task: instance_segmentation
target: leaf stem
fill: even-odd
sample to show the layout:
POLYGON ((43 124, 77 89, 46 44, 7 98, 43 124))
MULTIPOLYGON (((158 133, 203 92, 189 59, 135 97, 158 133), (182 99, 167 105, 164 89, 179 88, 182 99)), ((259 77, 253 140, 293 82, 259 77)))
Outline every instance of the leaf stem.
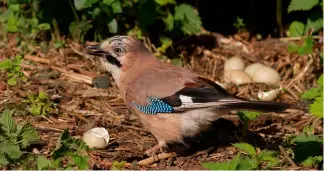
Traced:
POLYGON ((79 18, 73 5, 71 1, 72 0, 69 0, 69 3, 74 16, 77 21, 79 21, 79 18))

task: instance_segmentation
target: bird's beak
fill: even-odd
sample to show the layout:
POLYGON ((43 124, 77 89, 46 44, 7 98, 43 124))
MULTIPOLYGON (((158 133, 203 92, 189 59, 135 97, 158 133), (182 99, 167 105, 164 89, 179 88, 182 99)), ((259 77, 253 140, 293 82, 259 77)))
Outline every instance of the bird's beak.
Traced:
POLYGON ((100 44, 94 44, 96 45, 92 45, 86 46, 87 51, 88 50, 87 52, 88 54, 100 57, 102 57, 106 56, 107 52, 103 51, 103 50, 100 46, 100 44))

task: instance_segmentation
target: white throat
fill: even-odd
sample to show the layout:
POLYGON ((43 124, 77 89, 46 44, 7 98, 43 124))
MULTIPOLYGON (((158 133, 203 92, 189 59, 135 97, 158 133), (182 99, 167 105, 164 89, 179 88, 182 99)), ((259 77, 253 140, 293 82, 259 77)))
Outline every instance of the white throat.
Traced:
POLYGON ((121 69, 115 65, 114 65, 110 63, 105 59, 104 58, 100 58, 100 62, 102 66, 104 69, 105 70, 111 73, 114 79, 118 86, 119 86, 120 75, 121 73, 121 69))

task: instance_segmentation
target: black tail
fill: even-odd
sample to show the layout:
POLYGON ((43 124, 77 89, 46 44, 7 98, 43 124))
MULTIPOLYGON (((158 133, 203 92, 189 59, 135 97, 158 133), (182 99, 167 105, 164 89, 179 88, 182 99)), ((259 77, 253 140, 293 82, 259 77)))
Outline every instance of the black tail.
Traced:
POLYGON ((240 101, 242 102, 228 103, 222 104, 221 107, 222 107, 235 110, 235 109, 240 110, 252 110, 266 112, 281 112, 286 110, 295 108, 295 109, 297 108, 289 104, 277 102, 263 101, 240 101))

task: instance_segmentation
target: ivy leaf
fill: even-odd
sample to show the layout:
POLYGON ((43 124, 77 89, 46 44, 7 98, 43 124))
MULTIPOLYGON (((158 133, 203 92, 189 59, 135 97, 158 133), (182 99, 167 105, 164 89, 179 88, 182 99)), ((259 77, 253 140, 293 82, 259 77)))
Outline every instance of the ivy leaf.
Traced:
POLYGON ((288 8, 288 13, 289 13, 293 11, 298 11, 300 10, 307 11, 311 9, 320 2, 318 1, 320 0, 291 0, 291 1, 288 8))
POLYGON ((289 37, 299 37, 303 35, 305 29, 305 25, 302 23, 297 21, 293 21, 295 22, 292 22, 289 28, 289 37))
POLYGON ((194 9, 193 7, 187 4, 183 3, 175 8, 175 10, 174 19, 180 22, 182 26, 181 28, 184 33, 190 35, 199 32, 202 23, 200 18, 198 14, 194 9))
POLYGON ((233 146, 236 147, 250 155, 255 155, 256 153, 255 149, 252 145, 245 143, 234 143, 233 146))
POLYGON ((8 134, 9 134, 15 131, 17 127, 17 126, 12 116, 12 112, 10 112, 7 110, 5 110, 2 114, 2 115, 0 119, 0 124, 2 125, 2 129, 8 134))
POLYGON ((172 14, 170 13, 167 14, 169 15, 165 18, 163 18, 163 21, 166 25, 166 27, 168 31, 172 31, 174 27, 174 19, 172 14))

